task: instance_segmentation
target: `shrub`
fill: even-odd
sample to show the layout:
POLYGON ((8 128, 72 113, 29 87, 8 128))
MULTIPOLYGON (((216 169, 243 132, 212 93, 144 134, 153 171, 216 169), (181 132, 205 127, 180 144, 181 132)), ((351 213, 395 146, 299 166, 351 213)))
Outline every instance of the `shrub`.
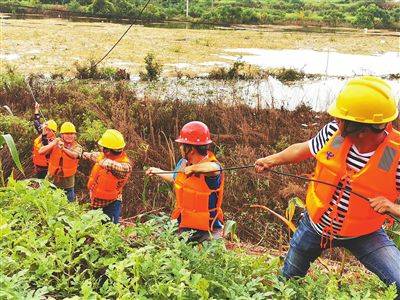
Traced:
POLYGON ((279 68, 281 69, 275 69, 269 70, 269 74, 273 76, 279 80, 283 82, 291 82, 301 80, 305 78, 305 73, 302 71, 300 71, 293 69, 279 68))
POLYGON ((144 59, 146 72, 140 72, 139 75, 141 80, 144 81, 156 81, 160 77, 162 70, 162 66, 155 58, 154 54, 152 53, 148 53, 144 59))

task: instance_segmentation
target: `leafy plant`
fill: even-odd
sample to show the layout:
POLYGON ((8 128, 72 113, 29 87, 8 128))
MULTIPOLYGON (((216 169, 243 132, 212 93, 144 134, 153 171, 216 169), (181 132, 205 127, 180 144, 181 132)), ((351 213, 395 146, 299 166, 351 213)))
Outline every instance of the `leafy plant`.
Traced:
MULTIPOLYGON (((18 152, 13 139, 11 135, 9 134, 1 134, 0 137, 0 150, 2 149, 4 145, 7 145, 13 160, 18 169, 23 173, 24 173, 24 171, 20 161, 18 152)), ((2 162, 1 158, 0 157, 0 174, 1 186, 4 186, 5 184, 3 173, 2 162)))
POLYGON ((342 279, 342 288, 338 288, 336 278, 315 269, 313 278, 307 277, 303 280, 284 281, 279 278, 280 258, 249 255, 241 250, 229 251, 221 241, 206 242, 200 247, 187 243, 188 235, 178 236, 176 222, 170 222, 168 215, 154 216, 143 223, 136 222, 135 226, 123 228, 110 222, 105 223, 106 217, 100 210, 89 210, 75 203, 69 204, 63 191, 51 188, 49 182, 17 181, 10 179, 8 186, 0 190, 0 262, 0 295, 1 299, 32 298, 36 299, 52 297, 56 299, 70 297, 89 299, 243 299, 295 298, 299 299, 322 298, 342 299, 358 295, 368 295, 369 299, 393 299, 396 293, 394 287, 386 288, 375 278, 368 280, 361 271, 356 278, 344 275, 342 279))

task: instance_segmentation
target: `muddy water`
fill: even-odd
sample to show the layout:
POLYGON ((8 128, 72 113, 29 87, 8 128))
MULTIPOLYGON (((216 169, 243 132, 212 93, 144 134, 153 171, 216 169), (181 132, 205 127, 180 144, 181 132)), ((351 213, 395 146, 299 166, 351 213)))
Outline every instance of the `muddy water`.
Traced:
POLYGON ((333 50, 326 51, 302 50, 275 50, 238 48, 240 49, 225 49, 225 53, 233 53, 236 55, 220 54, 221 58, 235 61, 239 59, 244 62, 264 68, 290 68, 302 71, 309 74, 325 74, 329 76, 349 76, 369 74, 370 75, 383 75, 400 73, 400 52, 389 52, 373 55, 361 55, 340 53, 333 50))
MULTIPOLYGON (((316 111, 325 111, 334 100, 347 81, 336 78, 331 78, 320 80, 308 80, 290 85, 284 84, 272 77, 267 79, 256 81, 240 81, 232 82, 212 81, 205 79, 186 80, 184 79, 165 79, 160 83, 150 88, 146 85, 141 83, 136 83, 139 96, 151 96, 163 100, 172 100, 179 99, 191 101, 206 102, 208 101, 219 102, 223 101, 229 104, 235 104, 240 103, 249 105, 253 107, 270 108, 284 108, 289 110, 293 110, 300 105, 304 104, 316 111)), ((389 81, 393 89, 393 93, 397 99, 400 99, 400 80, 395 81, 389 81)))

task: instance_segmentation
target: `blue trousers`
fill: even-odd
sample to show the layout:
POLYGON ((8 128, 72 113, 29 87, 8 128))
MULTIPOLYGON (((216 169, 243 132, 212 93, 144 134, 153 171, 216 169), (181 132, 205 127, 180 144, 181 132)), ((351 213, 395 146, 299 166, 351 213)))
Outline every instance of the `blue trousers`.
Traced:
POLYGON ((66 195, 69 202, 73 202, 75 199, 75 194, 74 187, 70 188, 68 188, 64 189, 66 195))
MULTIPOLYGON (((383 229, 380 229, 375 232, 356 238, 344 240, 333 240, 333 247, 343 247, 347 249, 369 270, 375 274, 385 283, 389 285, 395 283, 397 287, 400 296, 400 251, 393 242, 387 235, 383 229)), ((321 254, 323 250, 320 245, 321 237, 311 225, 308 214, 305 214, 302 218, 298 227, 290 242, 290 248, 285 260, 282 273, 286 278, 299 277, 305 276, 310 266, 321 254)))
POLYGON ((102 208, 104 214, 105 214, 110 218, 113 223, 118 224, 121 212, 121 201, 117 200, 110 203, 106 206, 102 208))

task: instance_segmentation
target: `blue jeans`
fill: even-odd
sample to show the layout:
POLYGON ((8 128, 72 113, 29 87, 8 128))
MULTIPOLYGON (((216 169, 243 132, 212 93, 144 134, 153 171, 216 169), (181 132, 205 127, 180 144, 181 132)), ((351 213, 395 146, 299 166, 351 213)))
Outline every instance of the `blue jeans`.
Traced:
POLYGON ((118 224, 121 212, 121 201, 117 200, 110 203, 106 206, 102 208, 104 214, 105 214, 110 218, 113 223, 118 224))
MULTIPOLYGON (((343 247, 347 249, 369 270, 377 275, 384 283, 389 284, 395 283, 399 294, 398 299, 400 299, 400 251, 393 242, 387 235, 383 229, 379 229, 373 233, 356 238, 344 240, 333 240, 332 247, 343 247)), ((290 242, 290 248, 285 260, 282 273, 286 278, 290 278, 298 276, 302 277, 306 275, 311 263, 319 257, 323 250, 320 246, 321 238, 312 226, 308 214, 304 214, 297 229, 290 242)))
POLYGON ((70 188, 68 188, 64 189, 66 195, 69 202, 73 202, 75 199, 75 194, 74 187, 70 188))

